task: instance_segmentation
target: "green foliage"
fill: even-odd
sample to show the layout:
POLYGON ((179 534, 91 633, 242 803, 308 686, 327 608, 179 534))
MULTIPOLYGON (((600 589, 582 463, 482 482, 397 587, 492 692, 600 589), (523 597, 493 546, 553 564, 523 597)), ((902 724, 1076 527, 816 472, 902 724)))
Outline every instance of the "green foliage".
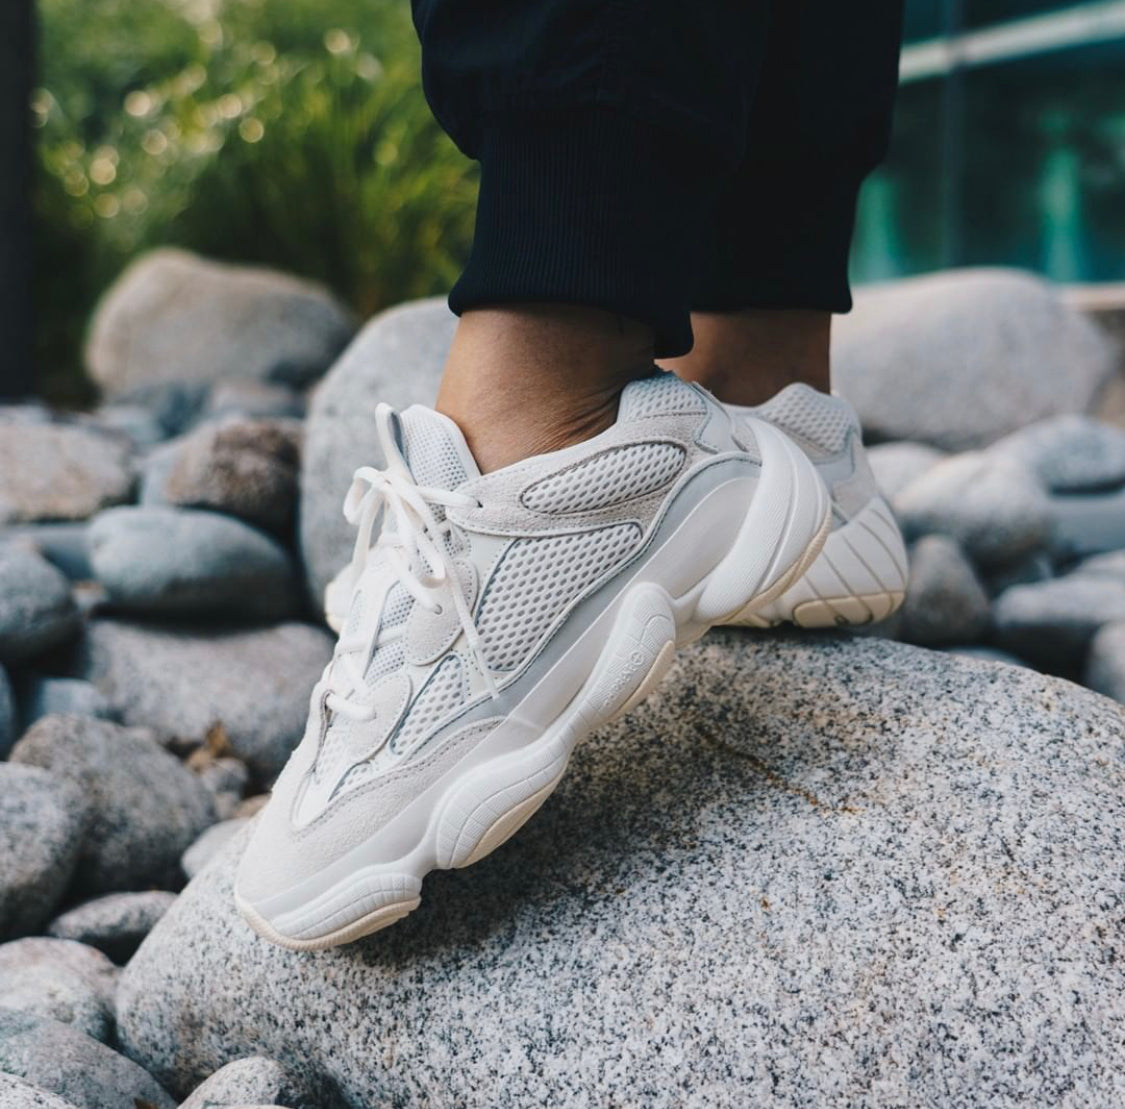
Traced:
POLYGON ((270 264, 325 281, 364 315, 402 299, 446 290, 457 274, 471 240, 476 171, 439 130, 421 93, 418 51, 406 4, 398 0, 40 0, 42 78, 32 106, 39 139, 36 193, 40 354, 44 370, 75 364, 84 321, 97 295, 136 251, 171 242, 217 257, 270 264))

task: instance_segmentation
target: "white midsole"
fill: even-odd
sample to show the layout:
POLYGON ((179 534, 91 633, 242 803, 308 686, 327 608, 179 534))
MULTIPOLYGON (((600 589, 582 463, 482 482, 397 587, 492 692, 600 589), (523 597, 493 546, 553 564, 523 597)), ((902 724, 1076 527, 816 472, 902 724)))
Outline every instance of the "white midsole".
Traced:
POLYGON ((373 835, 315 875, 259 903, 238 905, 253 925, 274 941, 307 949, 342 942, 400 916, 417 902, 423 876, 434 868, 466 865, 499 843, 532 813, 559 780, 576 742, 591 730, 630 707, 656 684, 677 643, 683 644, 788 585, 787 577, 826 528, 828 495, 812 464, 783 434, 755 420, 754 429, 762 455, 761 476, 729 479, 706 493, 673 533, 635 569, 630 582, 483 740, 373 835), (370 918, 373 928, 363 929, 363 918, 370 918))

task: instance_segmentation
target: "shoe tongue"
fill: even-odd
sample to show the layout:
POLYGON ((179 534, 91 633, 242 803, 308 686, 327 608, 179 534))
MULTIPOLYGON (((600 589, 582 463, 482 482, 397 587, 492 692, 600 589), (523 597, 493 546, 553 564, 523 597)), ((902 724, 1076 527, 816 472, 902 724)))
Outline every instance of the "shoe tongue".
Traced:
POLYGON ((414 405, 399 414, 401 449, 415 482, 419 485, 451 490, 481 474, 461 431, 451 419, 422 405, 414 405))

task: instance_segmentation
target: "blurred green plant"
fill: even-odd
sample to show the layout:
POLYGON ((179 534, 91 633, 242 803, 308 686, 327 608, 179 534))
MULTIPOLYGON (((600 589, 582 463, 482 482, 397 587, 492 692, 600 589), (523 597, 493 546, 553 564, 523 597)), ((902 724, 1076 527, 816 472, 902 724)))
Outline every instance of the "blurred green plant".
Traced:
POLYGON ((85 324, 97 297, 134 254, 159 243, 181 245, 215 257, 273 265, 324 281, 364 316, 402 299, 445 291, 456 277, 470 245, 477 171, 441 132, 425 104, 420 85, 418 48, 405 2, 392 0, 40 0, 40 81, 31 106, 38 136, 36 180, 38 353, 43 390, 63 401, 82 400, 77 370, 85 324))

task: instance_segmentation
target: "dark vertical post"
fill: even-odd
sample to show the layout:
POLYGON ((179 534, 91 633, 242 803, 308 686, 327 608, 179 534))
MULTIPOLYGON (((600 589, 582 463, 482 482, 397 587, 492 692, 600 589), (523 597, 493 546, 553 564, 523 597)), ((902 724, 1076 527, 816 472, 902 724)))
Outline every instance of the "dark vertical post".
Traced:
POLYGON ((33 386, 31 257, 32 244, 30 189, 31 175, 30 99, 34 64, 33 37, 33 0, 4 0, 0 5, 0 399, 30 394, 33 386))
POLYGON ((942 103, 942 161, 943 175, 941 201, 942 239, 942 264, 946 267, 961 265, 965 260, 964 242, 965 82, 965 71, 960 55, 959 38, 964 29, 964 0, 943 0, 943 34, 954 50, 952 64, 944 80, 942 103))

